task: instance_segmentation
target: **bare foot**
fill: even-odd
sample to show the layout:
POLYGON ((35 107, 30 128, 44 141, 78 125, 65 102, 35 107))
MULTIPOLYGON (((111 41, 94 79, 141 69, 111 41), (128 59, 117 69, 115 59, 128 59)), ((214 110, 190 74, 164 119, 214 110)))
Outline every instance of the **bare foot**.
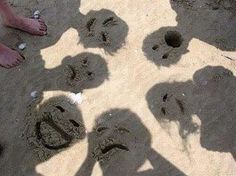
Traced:
POLYGON ((47 34, 47 27, 42 19, 34 19, 22 17, 17 17, 13 19, 3 20, 6 22, 4 22, 6 26, 18 29, 29 33, 33 35, 38 35, 42 36, 47 34))
POLYGON ((11 68, 19 65, 24 59, 18 52, 9 48, 2 44, 0 44, 0 66, 7 68, 11 68))

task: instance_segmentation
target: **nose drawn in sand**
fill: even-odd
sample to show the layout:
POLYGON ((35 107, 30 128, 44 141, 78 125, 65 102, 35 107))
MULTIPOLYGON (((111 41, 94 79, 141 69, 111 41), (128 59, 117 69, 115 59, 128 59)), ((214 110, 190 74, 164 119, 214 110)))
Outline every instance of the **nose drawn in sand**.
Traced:
POLYGON ((231 71, 221 66, 207 66, 195 72, 193 79, 185 82, 161 83, 156 85, 149 90, 146 96, 148 107, 162 127, 171 135, 169 123, 172 122, 179 124, 179 134, 185 141, 190 134, 196 134, 200 131, 200 145, 208 150, 222 152, 230 152, 235 159, 236 133, 234 126, 236 125, 235 110, 236 101, 235 97, 236 79, 231 71), (201 125, 197 125, 193 120, 192 115, 197 115, 201 122, 201 125), (163 106, 165 109, 165 113, 163 113, 163 106))
POLYGON ((92 173, 93 168, 96 162, 98 162, 103 172, 103 176, 112 175, 120 176, 123 175, 136 175, 143 176, 172 174, 175 175, 185 175, 151 148, 151 137, 149 132, 145 126, 141 122, 136 114, 127 109, 112 109, 106 112, 105 112, 99 116, 96 120, 95 125, 93 131, 88 134, 88 152, 87 157, 82 165, 76 175, 79 176, 79 175, 90 176, 92 173), (145 160, 149 160, 153 167, 154 168, 143 171, 138 172, 139 167, 141 167, 145 160))
POLYGON ((228 0, 224 1, 212 0, 194 1, 190 0, 184 1, 176 1, 170 0, 171 7, 177 14, 176 18, 177 26, 169 27, 171 26, 162 27, 158 30, 148 35, 144 40, 142 49, 147 59, 153 62, 158 66, 168 67, 177 63, 178 63, 182 56, 188 52, 188 46, 192 39, 196 38, 213 46, 223 51, 236 51, 236 40, 234 36, 236 35, 236 31, 235 24, 236 26, 235 15, 236 5, 235 1, 228 0), (170 39, 171 43, 166 39, 169 32, 170 39), (214 4, 218 6, 217 10, 213 8, 214 4), (227 3, 229 8, 224 8, 227 3))
POLYGON ((23 134, 29 145, 33 150, 36 155, 40 161, 45 161, 47 160, 56 154, 66 149, 76 143, 85 138, 85 128, 82 116, 79 110, 76 106, 69 103, 69 97, 64 94, 57 96, 41 101, 41 99, 34 100, 28 107, 28 112, 25 119, 26 125, 25 130, 23 134))

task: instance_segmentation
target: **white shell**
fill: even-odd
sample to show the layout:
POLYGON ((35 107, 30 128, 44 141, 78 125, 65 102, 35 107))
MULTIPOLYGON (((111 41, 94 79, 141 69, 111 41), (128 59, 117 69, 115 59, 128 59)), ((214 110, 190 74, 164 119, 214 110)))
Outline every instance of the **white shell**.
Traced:
POLYGON ((22 43, 18 45, 18 47, 20 50, 24 50, 26 47, 26 43, 22 43))
POLYGON ((36 15, 40 15, 40 11, 38 10, 37 10, 33 13, 34 17, 36 15))
POLYGON ((69 96, 69 102, 72 104, 76 104, 74 103, 81 104, 83 100, 82 98, 82 94, 80 93, 76 94, 74 93, 70 93, 69 96))
POLYGON ((38 97, 38 92, 36 91, 32 91, 34 92, 31 92, 30 96, 31 94, 31 97, 36 98, 38 97))

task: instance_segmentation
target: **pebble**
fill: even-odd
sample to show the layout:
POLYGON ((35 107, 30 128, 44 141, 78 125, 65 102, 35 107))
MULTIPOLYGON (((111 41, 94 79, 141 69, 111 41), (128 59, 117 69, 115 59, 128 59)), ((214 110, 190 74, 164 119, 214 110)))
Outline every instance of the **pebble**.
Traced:
POLYGON ((18 45, 18 47, 20 50, 24 50, 26 47, 26 43, 22 43, 18 45))

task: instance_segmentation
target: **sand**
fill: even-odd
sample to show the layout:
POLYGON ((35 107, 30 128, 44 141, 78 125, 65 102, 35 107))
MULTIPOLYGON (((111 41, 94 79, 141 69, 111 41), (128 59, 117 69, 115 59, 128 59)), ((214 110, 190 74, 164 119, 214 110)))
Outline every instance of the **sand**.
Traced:
POLYGON ((21 66, 8 70, 0 67, 0 175, 9 176, 29 176, 33 175, 54 176, 125 176, 189 175, 194 176, 231 176, 236 175, 236 116, 236 70, 236 3, 232 0, 153 0, 127 1, 69 0, 53 1, 10 0, 17 12, 30 17, 35 10, 40 10, 48 26, 48 35, 44 37, 31 36, 23 32, 1 26, 0 41, 8 46, 16 49, 21 42, 27 43, 26 49, 19 51, 27 59, 21 66), (70 92, 77 93, 82 92, 83 100, 82 104, 71 104, 69 97, 70 92), (30 96, 33 91, 38 91, 36 99, 30 96))

